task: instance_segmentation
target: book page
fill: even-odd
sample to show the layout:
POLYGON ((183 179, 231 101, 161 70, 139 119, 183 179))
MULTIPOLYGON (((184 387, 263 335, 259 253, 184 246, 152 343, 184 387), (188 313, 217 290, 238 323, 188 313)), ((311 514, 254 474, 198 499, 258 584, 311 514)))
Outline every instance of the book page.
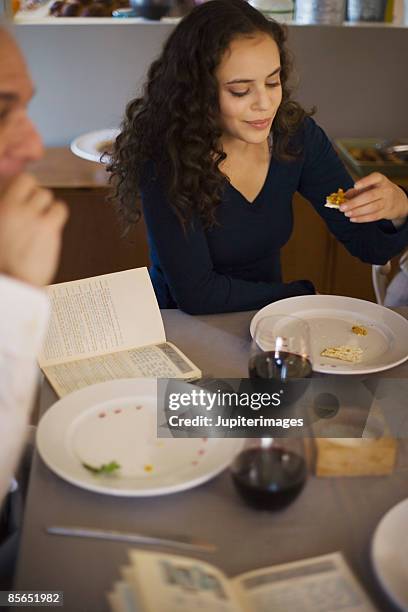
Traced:
POLYGON ((335 553, 296 562, 270 567, 243 574, 232 581, 243 603, 243 609, 259 612, 276 612, 284 610, 300 610, 304 612, 374 612, 375 608, 351 572, 340 553, 335 553))
POLYGON ((157 378, 177 378, 191 380, 199 378, 201 374, 200 370, 174 345, 168 342, 155 345, 142 347, 91 358, 61 363, 43 368, 44 373, 59 397, 89 385, 110 380, 125 378, 138 378, 142 377, 157 378))
POLYGON ((227 578, 215 567, 207 563, 190 558, 161 553, 133 550, 130 553, 134 578, 132 586, 136 593, 137 609, 144 612, 192 612, 196 610, 203 612, 241 612, 240 608, 235 595, 227 578))
POLYGON ((146 267, 54 285, 46 288, 51 301, 51 318, 48 332, 44 346, 39 356, 39 362, 41 367, 136 347, 164 342, 165 338, 164 326, 149 275, 146 267))
MULTIPOLYGON (((115 582, 113 590, 107 594, 107 598, 110 605, 111 612, 142 612, 135 599, 133 590, 126 579, 115 582)), ((130 572, 133 576, 131 569, 130 572)))

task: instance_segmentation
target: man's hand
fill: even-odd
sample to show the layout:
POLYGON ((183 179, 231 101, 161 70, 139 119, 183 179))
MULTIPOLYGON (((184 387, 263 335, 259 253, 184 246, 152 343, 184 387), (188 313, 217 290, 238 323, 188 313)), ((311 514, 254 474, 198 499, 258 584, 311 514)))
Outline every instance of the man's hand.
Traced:
POLYGON ((21 174, 9 184, 7 188, 0 196, 0 272, 36 286, 41 286, 49 283, 55 274, 58 262, 61 243, 62 230, 67 218, 67 209, 64 203, 55 200, 51 191, 40 187, 33 176, 26 174, 21 174))

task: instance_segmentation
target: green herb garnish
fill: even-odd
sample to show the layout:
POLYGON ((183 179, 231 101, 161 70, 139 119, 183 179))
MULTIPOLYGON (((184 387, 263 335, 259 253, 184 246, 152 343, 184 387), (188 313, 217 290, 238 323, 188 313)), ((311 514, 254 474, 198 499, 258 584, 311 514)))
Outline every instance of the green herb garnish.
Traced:
POLYGON ((91 472, 96 475, 103 474, 111 474, 122 467, 115 461, 111 461, 110 463, 104 464, 98 467, 87 464, 82 462, 83 467, 84 467, 91 472))

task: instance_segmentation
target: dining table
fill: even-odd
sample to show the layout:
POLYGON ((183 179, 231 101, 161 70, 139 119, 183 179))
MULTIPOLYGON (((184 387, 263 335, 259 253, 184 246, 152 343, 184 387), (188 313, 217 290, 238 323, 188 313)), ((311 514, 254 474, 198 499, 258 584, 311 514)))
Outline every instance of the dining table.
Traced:
MULTIPOLYGON (((130 544, 122 542, 59 536, 47 533, 45 528, 55 525, 67 525, 173 537, 183 533, 217 545, 215 552, 194 552, 189 555, 213 563, 230 576, 254 569, 340 551, 380 612, 397 610, 381 588, 373 569, 370 552, 373 534, 380 520, 389 509, 408 496, 408 445, 406 440, 399 439, 397 462, 392 473, 384 476, 320 477, 310 474, 303 490, 291 505, 277 512, 254 509, 246 505, 235 489, 228 469, 206 483, 186 491, 154 497, 119 497, 99 494, 70 484, 53 473, 34 452, 25 509, 14 589, 24 591, 62 591, 64 596, 63 611, 68 612, 108 612, 107 592, 120 577, 120 569, 127 561, 130 544)), ((232 378, 247 377, 248 358, 251 339, 248 326, 255 312, 241 312, 212 315, 191 315, 175 310, 161 310, 167 338, 182 350, 202 371, 205 377, 232 378)), ((59 398, 44 379, 41 386, 40 416, 59 398)), ((380 375, 389 378, 408 378, 408 361, 380 375)), ((408 308, 394 309, 408 320, 408 308)))

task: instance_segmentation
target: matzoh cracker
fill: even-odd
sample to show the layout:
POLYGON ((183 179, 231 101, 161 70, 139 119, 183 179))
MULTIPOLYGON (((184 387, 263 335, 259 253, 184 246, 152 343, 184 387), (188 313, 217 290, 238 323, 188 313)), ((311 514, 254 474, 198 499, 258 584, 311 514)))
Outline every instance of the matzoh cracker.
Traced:
POLYGON ((329 347, 323 350, 320 354, 322 356, 337 359, 354 363, 358 363, 361 362, 363 353, 362 349, 358 347, 348 346, 339 346, 337 347, 329 347))

